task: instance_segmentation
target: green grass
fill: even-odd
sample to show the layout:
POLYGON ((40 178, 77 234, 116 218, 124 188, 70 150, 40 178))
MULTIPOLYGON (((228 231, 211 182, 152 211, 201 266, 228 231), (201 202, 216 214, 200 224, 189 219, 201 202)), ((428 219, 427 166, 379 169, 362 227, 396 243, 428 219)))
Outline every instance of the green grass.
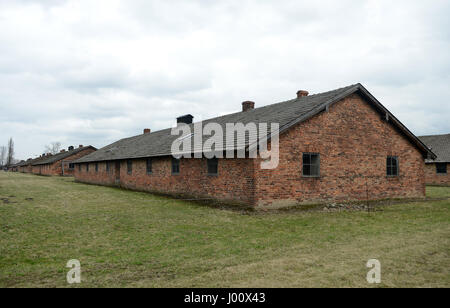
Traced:
MULTIPOLYGON (((69 259, 79 259, 82 267, 82 287, 375 287, 366 282, 367 269, 365 265, 368 259, 380 259, 382 269, 382 287, 450 287, 450 200, 414 202, 383 207, 377 212, 337 212, 333 213, 309 212, 246 213, 202 206, 194 203, 143 193, 76 183, 71 178, 45 177, 0 172, 0 287, 68 287, 65 276, 68 270, 65 266, 69 259)), ((429 187, 427 192, 433 197, 450 197, 450 188, 429 187)))
POLYGON ((450 186, 448 187, 430 186, 428 186, 426 192, 428 197, 433 198, 450 198, 450 186))

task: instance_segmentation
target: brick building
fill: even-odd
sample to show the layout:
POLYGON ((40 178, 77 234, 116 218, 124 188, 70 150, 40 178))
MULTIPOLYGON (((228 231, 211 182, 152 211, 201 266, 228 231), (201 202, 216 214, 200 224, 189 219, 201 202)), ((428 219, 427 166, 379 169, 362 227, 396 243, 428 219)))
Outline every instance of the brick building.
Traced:
POLYGON ((18 171, 22 173, 30 173, 32 172, 32 168, 31 163, 36 160, 39 159, 41 159, 41 157, 34 159, 29 158, 28 160, 20 162, 18 165, 18 171))
POLYGON ((429 159, 425 160, 425 180, 427 184, 438 185, 450 185, 450 175, 449 171, 450 165, 450 134, 446 134, 444 135, 437 135, 425 136, 419 137, 424 144, 425 144, 436 154, 437 158, 435 159, 429 159))
POLYGON ((46 157, 47 156, 43 155, 33 159, 31 158, 28 159, 28 160, 20 162, 18 165, 18 171, 22 173, 32 173, 32 164, 33 164, 41 160, 46 159, 46 157))
MULTIPOLYGON (((279 123, 280 130, 279 145, 279 166, 274 169, 261 169, 262 158, 221 158, 217 159, 195 158, 173 159, 171 152, 171 143, 180 136, 171 136, 171 129, 152 132, 144 129, 144 134, 120 140, 76 161, 75 178, 81 182, 105 185, 115 185, 130 189, 201 198, 210 198, 262 207, 274 207, 337 200, 354 200, 423 197, 425 193, 424 168, 424 158, 435 158, 434 154, 360 84, 310 96, 307 91, 299 91, 296 98, 288 101, 254 109, 254 102, 243 102, 243 111, 203 121, 203 125, 216 123, 225 128, 225 123, 279 123)), ((192 115, 177 118, 180 122, 191 123, 192 115)), ((248 150, 249 144, 242 145, 248 150)))
POLYGON ((17 164, 14 164, 8 167, 8 171, 13 172, 18 172, 19 170, 19 163, 15 163, 17 164))
POLYGON ((72 146, 67 149, 69 150, 63 150, 59 153, 54 155, 48 154, 42 156, 34 160, 29 161, 28 165, 24 166, 24 172, 30 172, 34 174, 54 176, 73 176, 74 172, 74 161, 98 150, 92 146, 84 146, 80 145, 77 149, 72 146))

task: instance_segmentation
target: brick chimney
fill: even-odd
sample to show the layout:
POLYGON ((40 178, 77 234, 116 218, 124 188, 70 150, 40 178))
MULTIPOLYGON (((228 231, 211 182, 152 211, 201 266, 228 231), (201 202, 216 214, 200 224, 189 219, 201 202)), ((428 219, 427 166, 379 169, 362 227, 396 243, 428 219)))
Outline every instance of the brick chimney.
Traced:
POLYGON ((309 92, 304 90, 299 90, 297 93, 297 98, 299 98, 304 97, 309 95, 309 92))
POLYGON ((191 124, 193 120, 193 116, 190 114, 186 114, 188 115, 184 115, 177 118, 177 125, 178 123, 191 124))
POLYGON ((68 149, 68 151, 70 151, 74 150, 74 146, 69 146, 68 149))
POLYGON ((151 129, 147 128, 146 127, 143 131, 143 134, 150 134, 151 133, 151 129))
POLYGON ((255 103, 251 101, 245 101, 243 102, 242 103, 242 110, 243 112, 254 109, 255 103))

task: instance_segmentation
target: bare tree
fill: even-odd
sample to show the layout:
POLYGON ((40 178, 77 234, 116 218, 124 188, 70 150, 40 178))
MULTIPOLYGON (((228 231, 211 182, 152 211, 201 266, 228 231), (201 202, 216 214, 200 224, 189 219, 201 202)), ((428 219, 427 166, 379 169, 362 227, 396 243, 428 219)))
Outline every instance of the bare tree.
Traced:
POLYGON ((14 142, 12 138, 10 138, 8 142, 8 152, 7 157, 6 166, 8 166, 14 163, 14 154, 15 156, 14 149, 14 142))
POLYGON ((4 166, 6 162, 7 152, 7 148, 4 146, 0 146, 0 167, 3 167, 4 166))
POLYGON ((46 145, 45 148, 45 153, 49 153, 54 155, 58 153, 59 153, 61 147, 61 143, 59 142, 53 142, 49 145, 46 145))

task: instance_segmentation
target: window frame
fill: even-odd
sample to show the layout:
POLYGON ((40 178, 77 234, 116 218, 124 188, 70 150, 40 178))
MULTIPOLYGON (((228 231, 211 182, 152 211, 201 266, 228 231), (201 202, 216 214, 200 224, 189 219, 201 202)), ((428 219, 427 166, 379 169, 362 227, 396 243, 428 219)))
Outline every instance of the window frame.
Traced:
POLYGON ((388 155, 386 158, 386 176, 389 177, 398 177, 400 173, 399 166, 399 157, 394 155, 388 155), (395 169, 396 167, 396 174, 389 174, 389 168, 393 168, 394 166, 392 163, 392 159, 394 158, 396 162, 395 169), (388 160, 391 159, 391 164, 389 164, 388 160))
POLYGON ((86 166, 86 172, 89 172, 89 163, 87 163, 86 166))
POLYGON ((447 163, 436 163, 436 174, 439 175, 444 175, 448 174, 448 168, 447 163), (439 172, 440 168, 439 170, 439 165, 444 167, 445 172, 439 172))
POLYGON ((74 170, 75 168, 75 164, 73 163, 69 163, 69 170, 74 170))
POLYGON ((131 175, 132 173, 133 165, 133 161, 130 159, 128 159, 127 162, 127 174, 131 175))
POLYGON ((98 173, 99 169, 99 167, 98 169, 99 165, 97 161, 95 164, 95 172, 98 173))
POLYGON ((110 173, 111 168, 110 167, 110 163, 111 162, 107 161, 105 163, 105 169, 106 173, 110 173))
POLYGON ((219 161, 218 158, 214 157, 215 158, 207 159, 207 174, 210 176, 218 176, 219 161), (215 172, 210 172, 210 167, 213 166, 215 166, 215 172), (211 164, 212 162, 212 165, 211 164))
POLYGON ((179 175, 180 173, 180 163, 181 159, 177 159, 173 157, 172 156, 171 167, 171 174, 174 175, 179 175), (177 166, 178 171, 174 171, 174 166, 177 166))
POLYGON ((147 158, 146 161, 146 172, 148 175, 153 173, 153 165, 152 158, 147 158))
POLYGON ((320 166, 321 164, 321 160, 320 153, 314 152, 303 152, 302 155, 302 177, 309 178, 320 178, 321 170, 320 166), (315 174, 313 175, 311 171, 312 170, 311 166, 317 166, 317 174, 315 174), (317 164, 313 164, 311 159, 313 155, 316 156, 317 156, 317 164), (310 168, 310 174, 305 174, 305 165, 308 165, 310 168), (309 155, 310 161, 310 163, 306 164, 305 163, 305 155, 309 155))

